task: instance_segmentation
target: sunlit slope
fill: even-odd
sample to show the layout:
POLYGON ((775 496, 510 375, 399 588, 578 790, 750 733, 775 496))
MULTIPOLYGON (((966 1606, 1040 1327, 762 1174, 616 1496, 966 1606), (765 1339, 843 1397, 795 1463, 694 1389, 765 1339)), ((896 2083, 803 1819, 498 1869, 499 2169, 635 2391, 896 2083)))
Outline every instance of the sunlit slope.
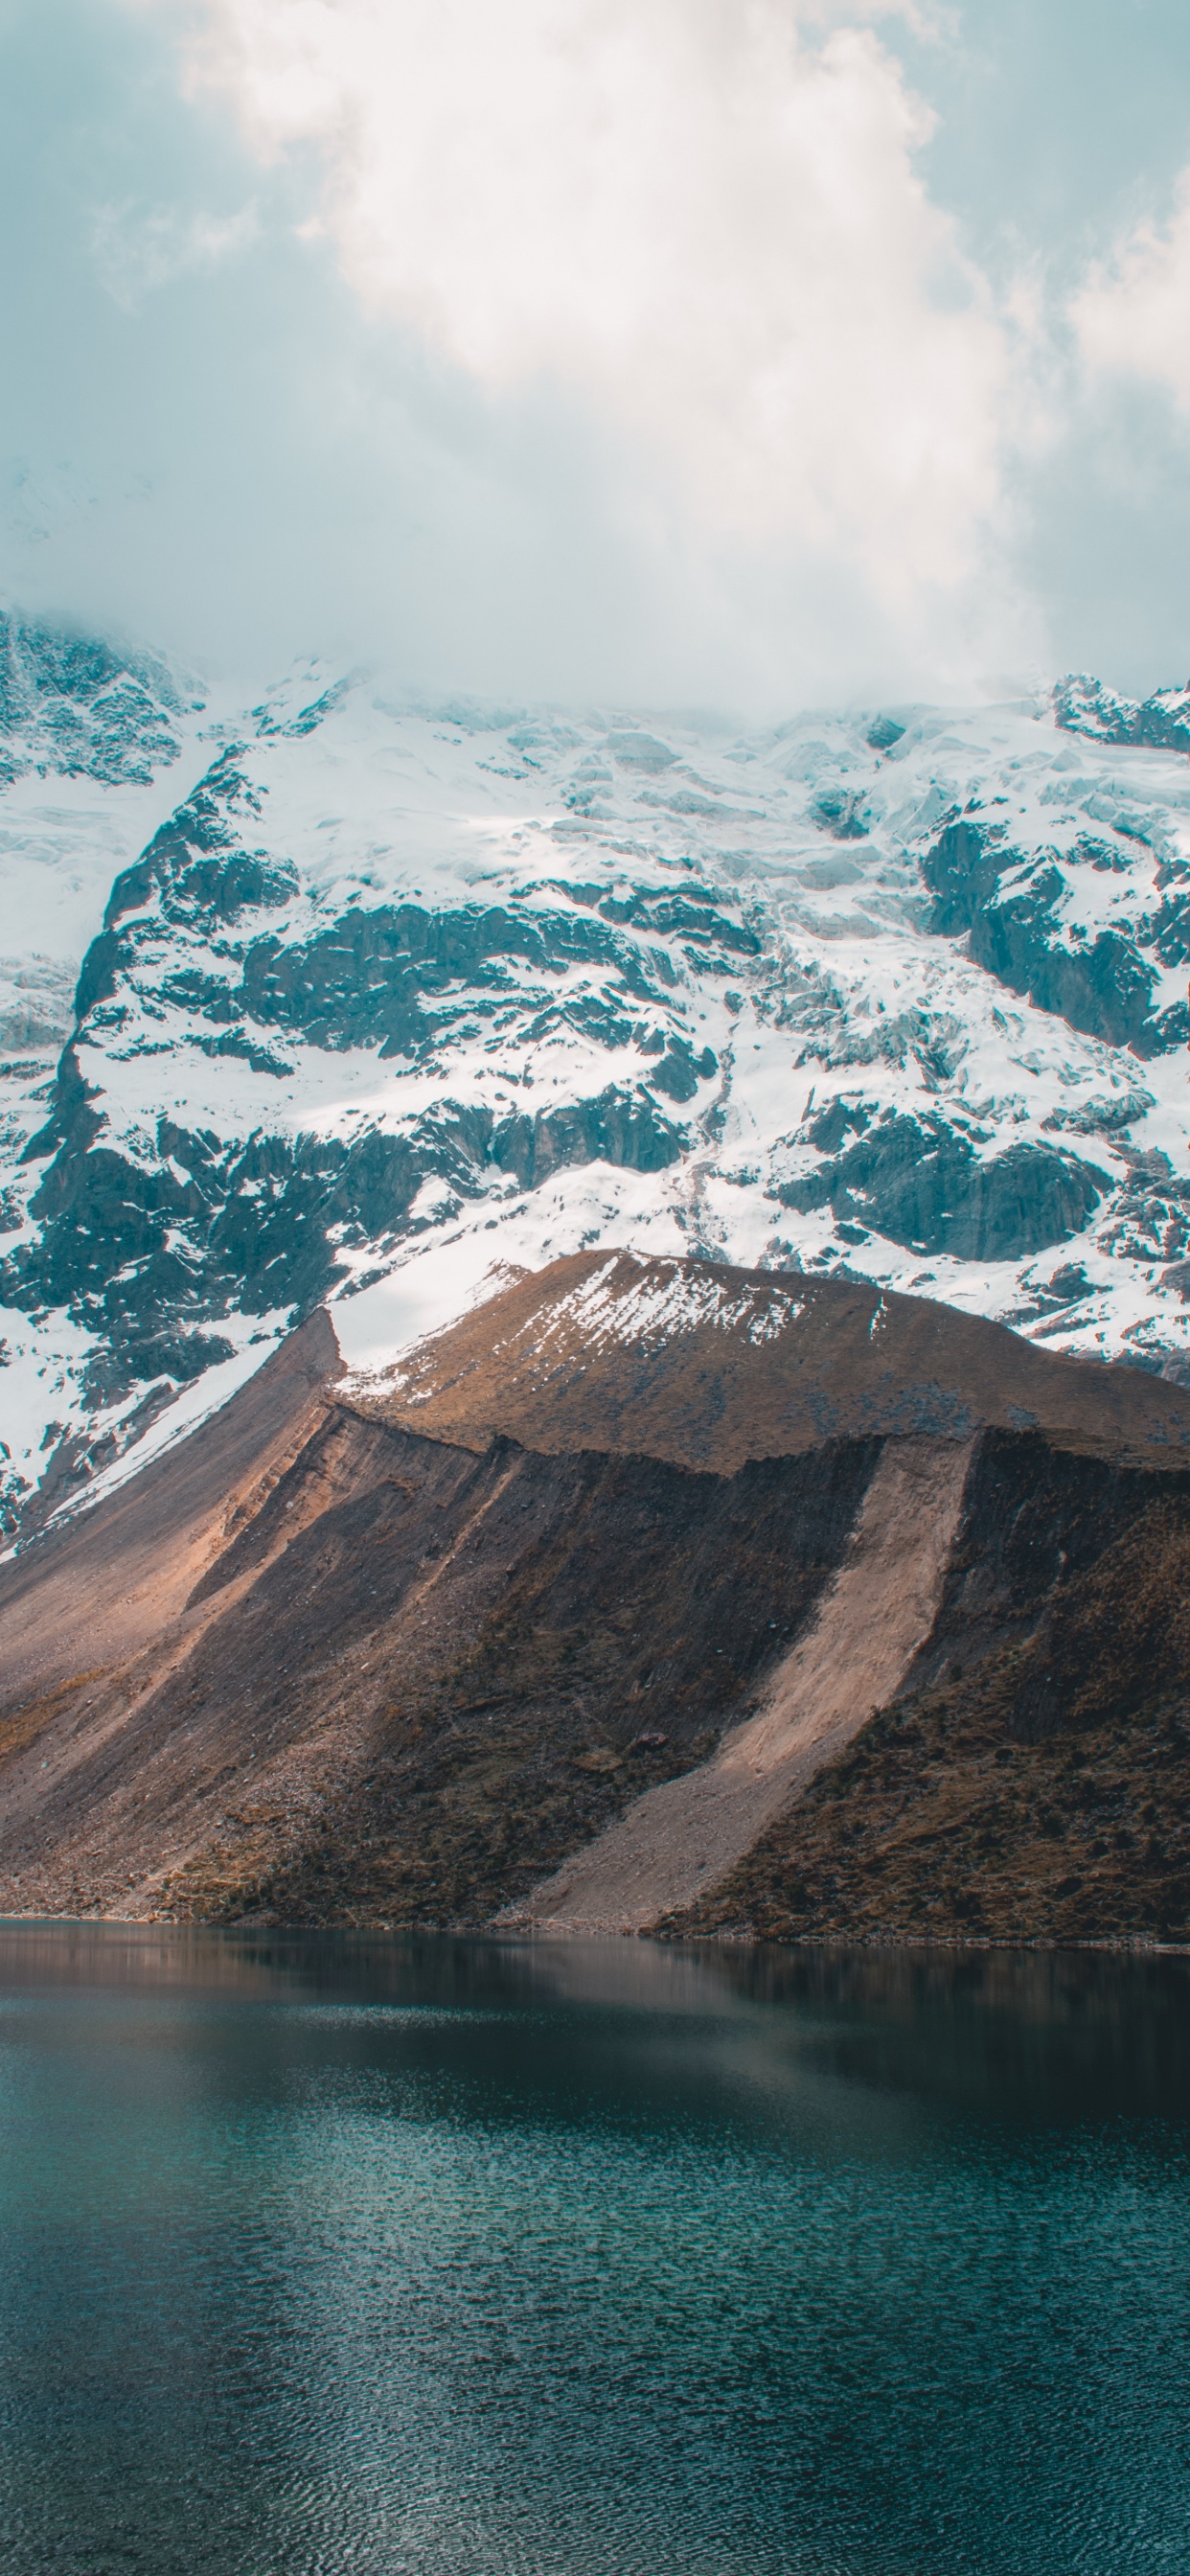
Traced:
MULTIPOLYGON (((856 1284, 599 1253, 562 1261, 429 1346, 368 1405, 339 1367, 327 1318, 313 1317, 225 1408, 89 1511, 58 1524, 0 1567, 0 1911, 232 1920, 636 1930, 724 1892, 758 1844, 771 1929, 799 1886, 797 1810, 831 1778, 833 1846, 850 1845, 848 1747, 880 1789, 907 1864, 866 1892, 863 1930, 957 1924, 953 1862, 914 1800, 927 1786, 942 1819, 952 1692, 973 1690, 982 1733, 954 1744, 963 1889, 995 1877, 998 1938, 1036 1919, 1012 1894, 1021 1854, 1059 1815, 1003 1796, 1002 1761, 1042 1734, 1066 1744, 1057 1767, 1104 1839, 1123 1797, 1133 1833, 1161 1724, 1161 1796, 1175 1854, 1187 1789, 1181 1597, 1190 1395, 1136 1373, 1037 1352, 1000 1327, 856 1284), (1100 1601, 1085 1586, 1126 1538, 1132 1574, 1100 1601), (1100 1781, 1076 1739, 1116 1707, 1100 1781), (950 1890, 941 1918, 922 1907, 936 1885, 950 1890)), ((1139 1913, 1119 1868, 1097 1873, 1078 1922, 1091 1935, 1149 1927, 1185 1937, 1185 1878, 1148 1853, 1139 1913)))
POLYGON ((731 1474, 747 1460, 794 1454, 826 1440, 911 1435, 964 1439, 983 1426, 1040 1431, 1051 1441, 1175 1463, 1190 1455, 1190 1389, 1038 1349, 995 1323, 853 1279, 794 1278, 703 1263, 601 1251, 570 1256, 522 1279, 438 1335, 419 1344, 390 1372, 348 1381, 349 1395, 365 1411, 436 1437, 482 1448, 499 1433, 550 1453, 585 1448, 641 1452, 731 1474))

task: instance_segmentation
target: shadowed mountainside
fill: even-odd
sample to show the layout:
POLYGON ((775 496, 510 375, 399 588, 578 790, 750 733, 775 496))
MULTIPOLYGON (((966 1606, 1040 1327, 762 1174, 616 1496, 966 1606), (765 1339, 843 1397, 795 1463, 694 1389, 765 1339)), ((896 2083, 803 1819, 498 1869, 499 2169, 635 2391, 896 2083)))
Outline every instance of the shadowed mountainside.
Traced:
POLYGON ((209 1423, 110 1498, 0 1569, 0 1907, 8 1911, 326 1923, 534 1923, 570 1888, 571 1929, 648 1927, 834 1938, 1179 1936, 1190 1929, 1190 1869, 1128 1866, 1146 1805, 1176 1855, 1174 1817, 1190 1807, 1190 1632, 1180 1614, 1190 1496, 1190 1393, 1135 1373, 1049 1357, 993 1325, 867 1286, 600 1253, 522 1279, 369 1388, 331 1384, 338 1357, 328 1319, 316 1317, 209 1423), (1084 1832, 1052 1786, 1072 1774, 1111 1866, 1051 1868, 1061 1839, 1084 1832))
POLYGON ((1185 1941, 1190 1935, 1190 1497, 1182 1493, 1153 1502, 1089 1570, 1058 1591, 1032 1633, 1003 1645, 971 1674, 955 1656, 929 1687, 911 1692, 874 1718, 845 1756, 822 1772, 795 1810, 775 1823, 709 1900, 670 1917, 667 1930, 782 1939, 944 1939, 1068 1943, 1124 1935, 1185 1941))
POLYGON ((879 1444, 827 1444, 804 1459, 752 1463, 731 1480, 593 1452, 547 1458, 498 1440, 482 1457, 330 1407, 259 1512, 140 1656, 87 1679, 0 1772, 0 1901, 14 1910, 261 1913, 297 1920, 485 1919, 604 1823, 638 1788, 700 1760, 805 1618, 846 1541, 879 1444))

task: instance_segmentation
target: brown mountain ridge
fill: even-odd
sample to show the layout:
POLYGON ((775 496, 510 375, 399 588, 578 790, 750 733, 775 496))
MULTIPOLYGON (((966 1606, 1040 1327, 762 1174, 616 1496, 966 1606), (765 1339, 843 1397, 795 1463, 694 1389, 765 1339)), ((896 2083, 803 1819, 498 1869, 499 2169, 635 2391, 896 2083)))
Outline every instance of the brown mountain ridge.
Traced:
POLYGON ((429 1923, 575 1933, 654 1929, 802 1938, 1182 1938, 1190 1935, 1190 1633, 1180 1611, 1190 1546, 1190 1392, 1136 1372, 1060 1359, 985 1321, 869 1285, 599 1252, 518 1279, 378 1379, 342 1380, 330 1319, 316 1315, 201 1431, 0 1569, 0 1906, 6 1911, 287 1922, 429 1923))
POLYGON ((494 1298, 420 1345, 391 1371, 352 1388, 359 1409, 437 1437, 480 1448, 498 1431, 545 1452, 585 1448, 648 1453, 687 1467, 731 1474, 751 1458, 797 1454, 830 1439, 893 1437, 965 1438, 982 1428, 1035 1429, 1059 1444, 1094 1445, 1138 1459, 1190 1450, 1190 1390, 1136 1370, 1074 1360, 1037 1347, 995 1323, 857 1279, 825 1279, 603 1250, 575 1255, 519 1279, 494 1298))

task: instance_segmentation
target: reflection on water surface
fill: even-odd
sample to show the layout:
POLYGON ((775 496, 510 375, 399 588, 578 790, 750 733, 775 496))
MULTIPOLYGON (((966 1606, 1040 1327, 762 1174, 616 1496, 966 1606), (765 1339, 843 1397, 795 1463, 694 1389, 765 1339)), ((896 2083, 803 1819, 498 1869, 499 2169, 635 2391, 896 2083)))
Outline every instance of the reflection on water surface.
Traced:
POLYGON ((1190 2157, 1190 1960, 1090 1955, 706 1951, 154 1927, 18 1924, 0 1931, 0 2568, 200 2576, 683 2576, 1182 2574, 1190 2560, 1190 2157))

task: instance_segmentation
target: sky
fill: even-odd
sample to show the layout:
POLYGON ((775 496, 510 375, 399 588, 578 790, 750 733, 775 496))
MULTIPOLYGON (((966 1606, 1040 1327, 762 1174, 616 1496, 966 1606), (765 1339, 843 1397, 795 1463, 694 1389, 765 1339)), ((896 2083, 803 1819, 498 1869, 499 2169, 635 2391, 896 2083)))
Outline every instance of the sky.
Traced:
POLYGON ((1015 695, 1074 668, 1138 695, 1190 672, 1190 13, 1176 0, 506 0, 0 0, 0 590, 10 603, 157 643, 197 669, 256 686, 301 651, 390 668, 414 688, 769 715, 816 705, 1015 695))

